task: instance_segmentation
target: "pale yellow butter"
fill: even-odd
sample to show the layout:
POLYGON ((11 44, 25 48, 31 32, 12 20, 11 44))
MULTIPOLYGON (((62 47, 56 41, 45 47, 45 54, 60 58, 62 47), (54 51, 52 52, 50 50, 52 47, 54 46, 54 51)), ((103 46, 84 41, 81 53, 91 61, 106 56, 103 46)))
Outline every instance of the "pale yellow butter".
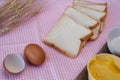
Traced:
POLYGON ((100 55, 96 55, 96 56, 92 58, 88 64, 87 69, 88 67, 89 79, 90 80, 120 80, 120 64, 119 66, 120 62, 119 64, 120 58, 117 57, 109 54, 98 54, 100 55), (117 62, 115 62, 116 60, 117 62), (116 63, 118 62, 118 64, 116 63))

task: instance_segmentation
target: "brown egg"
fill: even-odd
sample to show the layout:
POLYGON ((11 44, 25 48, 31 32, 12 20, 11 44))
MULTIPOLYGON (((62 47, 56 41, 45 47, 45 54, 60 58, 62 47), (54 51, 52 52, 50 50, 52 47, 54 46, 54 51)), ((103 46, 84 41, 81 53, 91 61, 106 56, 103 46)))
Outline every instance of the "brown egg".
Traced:
POLYGON ((45 58, 45 52, 44 51, 39 45, 35 44, 30 44, 28 45, 27 45, 24 51, 25 56, 30 63, 34 65, 38 65, 42 64, 45 60, 46 56, 45 58))

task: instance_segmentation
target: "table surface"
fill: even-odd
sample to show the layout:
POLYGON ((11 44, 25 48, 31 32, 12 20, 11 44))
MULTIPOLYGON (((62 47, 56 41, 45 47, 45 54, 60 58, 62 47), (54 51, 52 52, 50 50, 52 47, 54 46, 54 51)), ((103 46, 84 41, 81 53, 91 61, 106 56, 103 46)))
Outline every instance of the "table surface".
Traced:
POLYGON ((0 36, 0 80, 74 80, 81 71, 85 66, 90 58, 97 53, 104 44, 105 44, 107 36, 109 31, 114 28, 119 26, 120 28, 120 4, 119 6, 120 0, 92 0, 90 1, 99 2, 107 2, 108 4, 108 13, 104 28, 103 32, 100 34, 98 39, 94 41, 89 41, 85 47, 82 50, 77 58, 73 59, 67 57, 62 54, 54 49, 44 44, 42 41, 43 38, 47 33, 54 25, 60 17, 64 11, 66 7, 71 5, 72 4, 72 0, 42 0, 40 1, 45 1, 42 5, 47 4, 40 12, 40 13, 36 15, 32 18, 6 34, 7 35, 0 36), (46 60, 44 64, 39 66, 34 66, 30 64, 25 60, 26 62, 26 67, 22 73, 14 75, 13 74, 9 74, 3 70, 2 63, 4 58, 7 54, 11 54, 13 53, 22 55, 24 58, 24 54, 23 52, 26 45, 30 43, 34 43, 38 44, 45 50, 46 54, 46 60))

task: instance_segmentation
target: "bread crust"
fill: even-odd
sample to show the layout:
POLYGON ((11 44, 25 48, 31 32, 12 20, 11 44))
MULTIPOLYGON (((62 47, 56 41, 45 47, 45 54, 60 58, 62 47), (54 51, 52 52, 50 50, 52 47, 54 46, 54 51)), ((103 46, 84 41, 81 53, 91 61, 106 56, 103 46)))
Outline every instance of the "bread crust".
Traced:
MULTIPOLYGON (((102 23, 103 23, 103 27, 101 27, 100 32, 104 31, 103 30, 104 24, 106 20, 106 18, 108 14, 108 7, 106 7, 106 11, 105 9, 106 15, 102 23)), ((107 4, 106 3, 106 5, 107 5, 107 4)))
POLYGON ((82 43, 82 47, 84 47, 88 40, 83 40, 82 43))
MULTIPOLYGON (((104 18, 102 22, 101 20, 101 25, 100 32, 104 31, 103 30, 104 24, 106 20, 106 18, 108 14, 108 10, 107 9, 109 8, 106 7, 105 13, 106 13, 105 17, 104 18)), ((105 4, 107 5, 107 3, 105 4)))
POLYGON ((105 22, 101 22, 101 24, 99 32, 100 33, 103 31, 104 23, 105 22))
POLYGON ((72 55, 72 53, 70 53, 60 48, 52 43, 49 42, 45 40, 43 40, 44 43, 51 47, 52 47, 64 55, 65 55, 71 58, 76 58, 80 52, 80 51, 82 48, 82 43, 80 44, 79 51, 78 50, 77 55, 72 55))
POLYGON ((84 37, 79 40, 86 40, 90 39, 90 38, 93 34, 92 30, 91 33, 84 37))
POLYGON ((99 26, 98 31, 98 33, 96 37, 92 37, 88 40, 92 40, 92 41, 97 39, 99 35, 101 27, 101 23, 100 22, 98 28, 99 26))

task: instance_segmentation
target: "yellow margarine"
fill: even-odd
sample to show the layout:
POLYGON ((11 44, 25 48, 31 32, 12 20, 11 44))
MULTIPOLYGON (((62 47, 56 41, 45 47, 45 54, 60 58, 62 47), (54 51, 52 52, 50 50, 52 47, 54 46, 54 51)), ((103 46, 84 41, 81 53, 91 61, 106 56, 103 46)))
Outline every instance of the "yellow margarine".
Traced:
POLYGON ((101 54, 97 55, 91 59, 88 65, 89 76, 91 76, 88 78, 90 78, 92 75, 93 79, 89 79, 90 80, 120 80, 120 64, 119 66, 120 63, 117 64, 115 61, 119 60, 118 59, 118 57, 108 54, 101 54), (114 59, 116 59, 117 57, 117 60, 114 59))

